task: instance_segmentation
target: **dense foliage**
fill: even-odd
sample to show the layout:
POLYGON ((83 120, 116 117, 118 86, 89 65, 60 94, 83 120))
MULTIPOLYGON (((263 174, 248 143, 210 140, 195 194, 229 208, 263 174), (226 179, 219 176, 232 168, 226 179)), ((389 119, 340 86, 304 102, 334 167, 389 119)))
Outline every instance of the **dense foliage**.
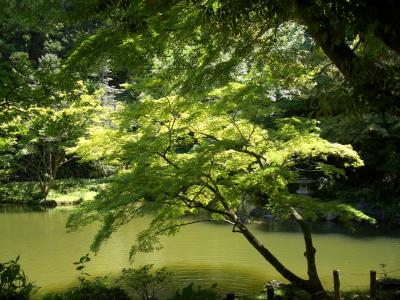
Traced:
MULTIPOLYGON (((288 189, 288 184, 296 180, 302 174, 299 167, 303 167, 306 172, 320 172, 322 176, 340 176, 343 167, 361 167, 362 162, 350 146, 330 143, 320 138, 314 121, 296 118, 275 118, 269 114, 269 101, 262 98, 244 99, 214 90, 204 101, 186 99, 178 96, 169 96, 155 99, 145 95, 139 102, 129 105, 115 115, 113 128, 94 128, 91 132, 91 139, 81 140, 76 150, 80 155, 89 159, 104 159, 119 166, 119 174, 111 181, 111 185, 92 202, 85 203, 70 218, 69 227, 76 228, 99 219, 104 223, 91 248, 97 250, 101 242, 109 237, 119 226, 144 213, 152 213, 154 218, 149 228, 139 234, 138 243, 132 249, 131 256, 137 251, 150 251, 159 248, 159 235, 174 234, 182 225, 204 221, 217 221, 231 223, 282 275, 310 292, 318 292, 321 288, 311 252, 308 258, 310 281, 301 279, 288 270, 256 239, 239 215, 242 204, 253 199, 262 200, 277 217, 287 218, 293 214, 303 226, 303 220, 293 208, 301 210, 304 217, 314 218, 328 211, 336 212, 343 221, 355 218, 370 220, 365 215, 342 203, 336 202, 320 203, 317 199, 291 194, 288 189), (177 218, 200 213, 205 210, 211 214, 204 220, 190 222, 177 218), (261 117, 269 125, 263 125, 253 121, 261 117), (114 141, 105 147, 105 140, 114 141), (331 161, 337 160, 337 167, 331 161)), ((230 85, 231 90, 242 89, 241 85, 230 85)))
POLYGON ((36 287, 33 283, 29 281, 26 275, 22 269, 19 263, 19 255, 15 260, 11 260, 7 262, 0 262, 0 299, 21 300, 26 300, 36 291, 36 287))
POLYGON ((153 265, 145 265, 135 269, 131 268, 126 268, 122 270, 121 278, 119 278, 118 283, 137 298, 144 300, 149 299, 155 299, 159 298, 168 283, 171 279, 172 273, 168 271, 164 268, 153 270, 153 265))
POLYGON ((230 0, 166 0, 116 1, 110 0, 33 2, 8 0, 0 14, 0 56, 2 88, 0 92, 0 179, 4 181, 36 176, 41 188, 41 198, 46 199, 61 166, 73 161, 93 161, 112 170, 114 175, 94 201, 85 202, 71 217, 68 226, 73 230, 97 220, 103 224, 92 246, 93 251, 119 227, 137 216, 150 213, 155 217, 148 229, 140 234, 132 252, 159 249, 160 236, 174 234, 184 225, 202 221, 229 223, 270 263, 287 279, 310 294, 328 298, 318 277, 312 240, 305 220, 314 220, 329 212, 345 223, 353 219, 375 222, 353 205, 384 218, 386 209, 396 211, 390 218, 395 221, 398 210, 399 154, 399 30, 394 0, 375 1, 257 0, 246 1, 230 0), (243 203, 252 201, 267 209, 280 219, 294 218, 301 227, 305 241, 308 279, 304 279, 293 273, 255 237, 246 225, 248 220, 242 213, 243 203), (304 176, 317 182, 315 197, 294 194, 291 186, 304 176), (206 219, 188 221, 184 217, 205 214, 206 219), (100 106, 114 112, 110 117, 100 106))
MULTIPOLYGON (((153 95, 175 93, 200 100, 217 87, 223 88, 233 80, 239 80, 247 86, 237 97, 257 94, 278 100, 272 113, 288 116, 297 116, 321 118, 335 124, 335 131, 345 134, 360 123, 371 114, 378 118, 395 117, 398 113, 398 80, 399 76, 398 45, 398 25, 393 14, 394 1, 369 1, 362 3, 355 1, 294 1, 148 1, 134 2, 95 1, 82 5, 76 1, 73 6, 76 15, 83 19, 100 15, 113 25, 99 28, 97 32, 79 46, 67 62, 68 68, 80 69, 107 61, 113 71, 127 70, 133 82, 153 95)), ((365 197, 359 194, 374 195, 372 202, 380 204, 369 212, 380 219, 396 223, 397 215, 393 211, 397 197, 396 181, 386 185, 385 177, 398 178, 398 169, 394 168, 388 172, 381 172, 368 157, 374 156, 379 144, 365 142, 361 145, 355 140, 344 139, 333 133, 326 133, 333 128, 328 126, 324 131, 325 136, 333 142, 351 143, 357 151, 361 151, 366 167, 347 174, 348 183, 329 186, 342 194, 346 194, 345 198, 361 207, 365 206, 365 197), (360 188, 360 178, 367 178, 379 189, 385 181, 384 191, 376 192, 360 188)), ((398 147, 386 148, 385 157, 397 156, 398 147)), ((385 143, 391 143, 391 139, 384 139, 385 143)))
MULTIPOLYGON (((183 91, 188 92, 199 87, 209 89, 216 86, 225 84, 232 71, 242 63, 259 61, 264 65, 268 63, 269 50, 274 47, 276 40, 276 32, 283 23, 294 22, 305 26, 309 35, 316 43, 329 60, 340 71, 341 81, 347 90, 349 106, 363 106, 368 109, 379 111, 397 111, 398 105, 398 36, 399 26, 393 13, 395 5, 393 0, 379 1, 368 1, 361 4, 357 1, 315 1, 311 0, 261 1, 239 1, 233 0, 197 1, 180 0, 174 1, 104 1, 98 0, 83 4, 73 0, 73 10, 83 17, 93 16, 99 14, 108 19, 113 26, 100 29, 97 33, 86 40, 70 58, 69 66, 82 65, 109 58, 115 68, 128 67, 132 72, 147 70, 147 66, 154 63, 154 57, 172 56, 176 59, 169 65, 162 67, 168 70, 167 78, 180 77, 183 91)), ((329 67, 320 66, 323 73, 329 67)), ((297 56, 301 57, 302 51, 297 51, 297 56)))

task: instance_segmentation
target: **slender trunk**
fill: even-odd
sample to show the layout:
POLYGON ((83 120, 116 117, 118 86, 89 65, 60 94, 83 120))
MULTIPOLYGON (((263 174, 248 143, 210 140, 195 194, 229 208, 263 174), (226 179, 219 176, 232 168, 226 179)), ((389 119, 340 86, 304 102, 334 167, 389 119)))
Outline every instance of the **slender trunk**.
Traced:
POLYGON ((300 286, 304 286, 307 282, 305 280, 299 277, 285 267, 254 235, 240 220, 237 215, 230 206, 225 200, 222 195, 219 191, 217 185, 211 188, 223 206, 227 214, 235 225, 248 241, 278 272, 285 278, 296 285, 300 286))
POLYGON ((311 233, 310 229, 308 225, 301 216, 296 210, 292 209, 292 213, 296 221, 299 225, 302 231, 305 244, 306 251, 303 253, 306 258, 307 264, 307 273, 309 278, 309 282, 313 287, 313 289, 318 290, 317 294, 312 295, 312 299, 329 299, 329 297, 326 293, 323 287, 318 274, 317 270, 315 257, 316 251, 315 247, 313 246, 313 242, 311 233))
POLYGON ((230 208, 227 213, 235 224, 235 225, 252 246, 286 279, 295 286, 305 291, 311 295, 312 299, 331 300, 331 297, 326 293, 318 276, 315 261, 315 254, 316 250, 313 246, 311 235, 306 223, 302 219, 297 221, 301 226, 306 246, 305 256, 307 261, 309 279, 306 280, 298 276, 284 266, 273 253, 269 251, 243 223, 241 223, 235 213, 230 208))
POLYGON ((239 223, 238 227, 240 231, 244 236, 257 251, 279 272, 282 276, 295 286, 305 291, 311 295, 312 299, 331 300, 329 296, 325 291, 319 279, 316 282, 310 279, 306 280, 299 277, 291 271, 286 268, 270 251, 263 245, 245 225, 239 223))
POLYGON ((39 176, 41 188, 42 196, 43 200, 46 201, 49 194, 54 185, 55 180, 57 176, 58 170, 62 163, 63 156, 61 154, 61 158, 59 155, 51 153, 51 151, 49 151, 47 157, 47 159, 43 159, 44 163, 43 167, 42 168, 42 172, 41 176, 39 176))
POLYGON ((46 201, 49 193, 52 187, 54 179, 49 176, 49 174, 45 171, 42 175, 40 181, 40 185, 42 200, 46 201))
POLYGON ((248 241, 267 261, 285 278, 292 283, 298 286, 302 286, 306 285, 306 280, 299 277, 289 270, 269 251, 254 235, 246 226, 242 224, 237 224, 240 231, 248 241))
POLYGON ((54 184, 54 181, 55 179, 51 177, 49 177, 46 182, 45 192, 43 196, 45 201, 46 201, 50 191, 51 191, 52 188, 54 184))
POLYGON ((48 179, 46 175, 48 174, 44 173, 40 175, 39 178, 40 195, 41 200, 42 200, 46 201, 49 192, 48 183, 48 179))
POLYGON ((30 60, 37 64, 38 63, 40 58, 44 53, 44 48, 45 36, 43 33, 36 31, 31 31, 30 34, 30 39, 28 43, 28 55, 30 60))
POLYGON ((313 246, 311 234, 306 223, 302 219, 300 215, 294 210, 295 216, 302 229, 306 247, 306 252, 305 256, 307 260, 309 280, 306 280, 298 276, 284 266, 275 255, 266 248, 247 227, 246 225, 241 222, 235 211, 231 207, 220 192, 217 184, 215 184, 206 186, 211 190, 224 208, 226 214, 237 229, 248 241, 280 274, 295 286, 305 291, 311 295, 312 299, 331 300, 331 298, 325 291, 318 276, 315 261, 315 254, 316 250, 313 246))

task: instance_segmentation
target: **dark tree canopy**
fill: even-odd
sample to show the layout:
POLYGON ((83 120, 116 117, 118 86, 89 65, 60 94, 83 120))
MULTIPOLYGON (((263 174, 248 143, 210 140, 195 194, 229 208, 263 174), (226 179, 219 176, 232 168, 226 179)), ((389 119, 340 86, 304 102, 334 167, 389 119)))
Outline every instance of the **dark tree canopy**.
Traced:
MULTIPOLYGON (((202 58, 184 64, 175 61, 180 71, 190 71, 185 81, 185 89, 192 89, 196 86, 193 82, 202 81, 209 77, 222 83, 231 70, 244 60, 252 62, 262 49, 266 57, 274 42, 274 32, 281 24, 292 22, 306 26, 308 33, 317 44, 329 60, 340 72, 352 95, 351 103, 356 105, 366 107, 371 111, 393 111, 398 113, 399 103, 398 68, 400 37, 399 38, 400 25, 396 18, 396 0, 344 1, 291 0, 283 1, 271 0, 263 1, 259 0, 173 1, 103 1, 97 0, 83 4, 72 0, 71 10, 85 18, 100 14, 108 19, 111 25, 102 29, 83 44, 76 53, 77 57, 88 56, 85 60, 90 60, 95 56, 105 57, 107 52, 112 52, 117 65, 131 63, 137 67, 142 63, 148 63, 154 56, 171 55, 171 49, 189 46, 202 58), (135 46, 129 47, 125 40, 128 35, 135 40, 135 46), (207 48, 206 53, 201 53, 200 46, 207 48)), ((185 57, 178 57, 175 50, 175 58, 185 59, 185 57)))

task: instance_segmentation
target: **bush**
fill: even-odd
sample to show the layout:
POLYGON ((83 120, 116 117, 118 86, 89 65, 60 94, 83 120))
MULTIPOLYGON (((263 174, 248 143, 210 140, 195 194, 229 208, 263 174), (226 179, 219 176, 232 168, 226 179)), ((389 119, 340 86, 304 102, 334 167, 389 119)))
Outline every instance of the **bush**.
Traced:
POLYGON ((107 279, 104 277, 100 278, 97 278, 91 281, 87 280, 78 287, 74 287, 69 289, 64 292, 60 293, 53 293, 45 295, 42 299, 45 300, 128 300, 130 299, 126 293, 120 287, 114 286, 107 284, 107 279))
POLYGON ((0 202, 10 202, 18 204, 37 204, 41 199, 41 194, 39 186, 36 182, 12 182, 10 183, 5 183, 0 185, 0 202))
POLYGON ((223 299, 223 297, 216 292, 215 289, 217 285, 215 284, 210 287, 212 288, 204 288, 198 287, 194 290, 194 285, 195 284, 191 283, 189 285, 177 291, 175 295, 171 298, 167 299, 170 300, 205 300, 203 299, 212 300, 216 300, 223 299))
POLYGON ((131 268, 122 270, 122 274, 119 280, 120 284, 129 292, 133 294, 140 299, 144 300, 151 299, 156 299, 158 293, 162 291, 167 283, 170 279, 172 273, 167 272, 165 268, 158 269, 153 272, 151 270, 154 265, 148 264, 143 266, 136 269, 131 268))
POLYGON ((80 272, 78 279, 80 283, 79 287, 74 287, 69 289, 64 292, 58 293, 51 293, 46 295, 41 299, 46 300, 128 300, 130 299, 123 289, 119 287, 114 285, 109 281, 107 277, 93 277, 89 274, 85 272, 86 264, 91 260, 89 253, 79 258, 79 260, 73 263, 76 267, 75 266, 76 270, 80 272))
POLYGON ((0 263, 0 299, 20 300, 29 299, 29 296, 35 291, 35 287, 33 283, 29 282, 27 277, 24 272, 21 268, 18 262, 19 260, 19 255, 16 259, 4 263, 0 263))

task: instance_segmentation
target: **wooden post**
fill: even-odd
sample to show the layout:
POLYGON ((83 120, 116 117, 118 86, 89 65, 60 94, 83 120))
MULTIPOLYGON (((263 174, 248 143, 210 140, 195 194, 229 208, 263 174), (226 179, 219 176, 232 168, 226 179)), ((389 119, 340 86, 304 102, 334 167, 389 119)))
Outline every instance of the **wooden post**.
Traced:
POLYGON ((377 288, 376 279, 376 271, 372 271, 371 269, 370 274, 370 299, 376 299, 376 286, 377 288))
POLYGON ((235 300, 235 294, 233 293, 230 293, 226 294, 226 300, 235 300))
POLYGON ((273 300, 274 298, 274 287, 271 285, 267 285, 267 299, 269 300, 273 300))
POLYGON ((339 274, 339 270, 335 270, 333 271, 334 287, 334 300, 340 300, 341 297, 340 292, 340 283, 339 274))

